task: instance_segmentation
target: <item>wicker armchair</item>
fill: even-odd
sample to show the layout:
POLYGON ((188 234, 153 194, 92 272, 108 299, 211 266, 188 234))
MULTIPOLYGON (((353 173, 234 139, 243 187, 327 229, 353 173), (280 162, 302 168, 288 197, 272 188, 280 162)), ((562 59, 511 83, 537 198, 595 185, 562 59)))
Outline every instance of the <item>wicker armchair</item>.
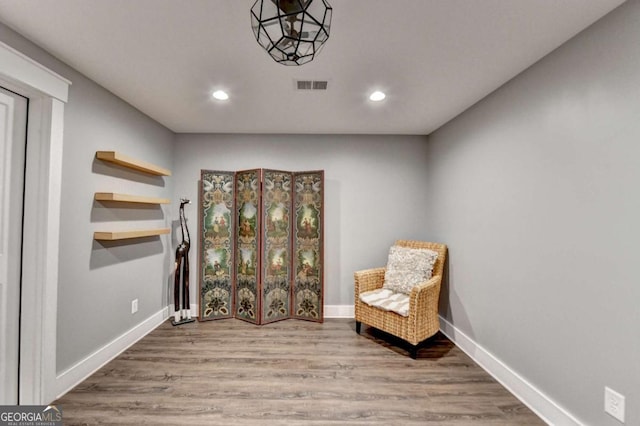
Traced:
POLYGON ((365 270, 355 272, 355 309, 356 331, 359 335, 363 323, 403 339, 412 345, 410 352, 411 357, 415 359, 421 343, 439 331, 438 302, 447 249, 446 245, 437 243, 403 240, 399 240, 394 244, 411 248, 425 248, 438 252, 438 257, 434 265, 432 278, 414 287, 410 295, 409 316, 404 317, 394 312, 386 311, 363 303, 359 297, 361 293, 377 289, 383 286, 385 271, 384 267, 365 270))

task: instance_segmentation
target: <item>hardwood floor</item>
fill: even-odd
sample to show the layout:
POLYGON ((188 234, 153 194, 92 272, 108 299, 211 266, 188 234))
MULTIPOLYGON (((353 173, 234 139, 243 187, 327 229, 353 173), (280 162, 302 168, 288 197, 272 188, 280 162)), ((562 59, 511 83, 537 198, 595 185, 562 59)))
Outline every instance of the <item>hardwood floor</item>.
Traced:
POLYGON ((409 358, 402 342, 363 324, 362 335, 356 335, 354 320, 329 319, 323 324, 289 320, 263 326, 256 326, 237 320, 210 321, 174 327, 167 321, 151 333, 56 402, 62 407, 65 425, 125 424, 138 425, 398 425, 419 424, 444 425, 543 425, 545 424, 441 334, 436 335, 418 354, 417 361, 409 358))

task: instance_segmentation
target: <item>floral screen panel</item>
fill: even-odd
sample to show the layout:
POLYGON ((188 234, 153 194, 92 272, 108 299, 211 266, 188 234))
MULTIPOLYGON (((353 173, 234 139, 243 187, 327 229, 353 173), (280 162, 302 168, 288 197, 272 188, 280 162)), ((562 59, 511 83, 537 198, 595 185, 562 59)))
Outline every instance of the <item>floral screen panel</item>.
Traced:
POLYGON ((233 317, 233 277, 232 273, 234 262, 233 240, 234 230, 234 172, 201 170, 201 177, 199 199, 200 225, 200 273, 199 282, 199 320, 209 320, 233 317))
POLYGON ((238 222, 236 237, 236 260, 235 317, 247 321, 258 324, 260 323, 259 309, 260 305, 260 248, 261 210, 261 169, 236 172, 236 211, 238 222))
POLYGON ((234 317, 256 324, 264 324, 290 318, 323 322, 323 244, 324 171, 297 172, 256 169, 236 172, 202 170, 199 199, 200 219, 200 239, 199 320, 210 320, 234 317))
POLYGON ((291 290, 291 229, 292 173, 272 170, 264 170, 262 182, 263 222, 262 273, 261 310, 261 320, 262 324, 290 318, 291 290))
POLYGON ((293 234, 294 244, 293 260, 295 277, 293 287, 293 318, 323 322, 323 241, 324 175, 323 171, 294 173, 294 201, 295 221, 293 234))

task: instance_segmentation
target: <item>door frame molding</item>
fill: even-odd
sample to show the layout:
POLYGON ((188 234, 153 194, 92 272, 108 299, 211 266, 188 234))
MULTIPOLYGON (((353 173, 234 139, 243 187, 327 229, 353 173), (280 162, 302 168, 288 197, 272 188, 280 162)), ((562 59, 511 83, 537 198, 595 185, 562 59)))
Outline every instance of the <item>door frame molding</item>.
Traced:
POLYGON ((48 404, 56 398, 57 303, 59 253, 59 238, 64 118, 64 106, 68 99, 68 90, 71 82, 0 41, 0 85, 29 98, 25 184, 23 241, 22 294, 19 403, 30 405, 48 404))

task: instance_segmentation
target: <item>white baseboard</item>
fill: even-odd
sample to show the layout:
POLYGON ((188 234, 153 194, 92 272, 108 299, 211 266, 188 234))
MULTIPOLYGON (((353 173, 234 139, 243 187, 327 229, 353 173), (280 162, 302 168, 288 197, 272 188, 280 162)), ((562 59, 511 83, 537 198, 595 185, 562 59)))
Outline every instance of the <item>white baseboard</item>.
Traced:
POLYGON ((56 399, 61 397, 98 370, 123 352, 135 343, 157 327, 168 318, 168 309, 164 308, 115 339, 58 375, 55 382, 56 395, 56 399))
MULTIPOLYGON (((354 305, 324 305, 324 318, 354 318, 354 305)), ((192 317, 196 318, 199 314, 198 304, 191 304, 191 311, 192 317)), ((174 312, 173 303, 168 307, 169 316, 172 316, 174 312)))
POLYGON ((558 426, 579 426, 583 424, 571 414, 505 364, 440 315, 441 327, 441 332, 445 335, 458 347, 469 356, 481 367, 535 413, 544 421, 551 425, 558 426))
POLYGON ((324 318, 354 318, 355 315, 354 310, 354 305, 324 305, 324 318))

